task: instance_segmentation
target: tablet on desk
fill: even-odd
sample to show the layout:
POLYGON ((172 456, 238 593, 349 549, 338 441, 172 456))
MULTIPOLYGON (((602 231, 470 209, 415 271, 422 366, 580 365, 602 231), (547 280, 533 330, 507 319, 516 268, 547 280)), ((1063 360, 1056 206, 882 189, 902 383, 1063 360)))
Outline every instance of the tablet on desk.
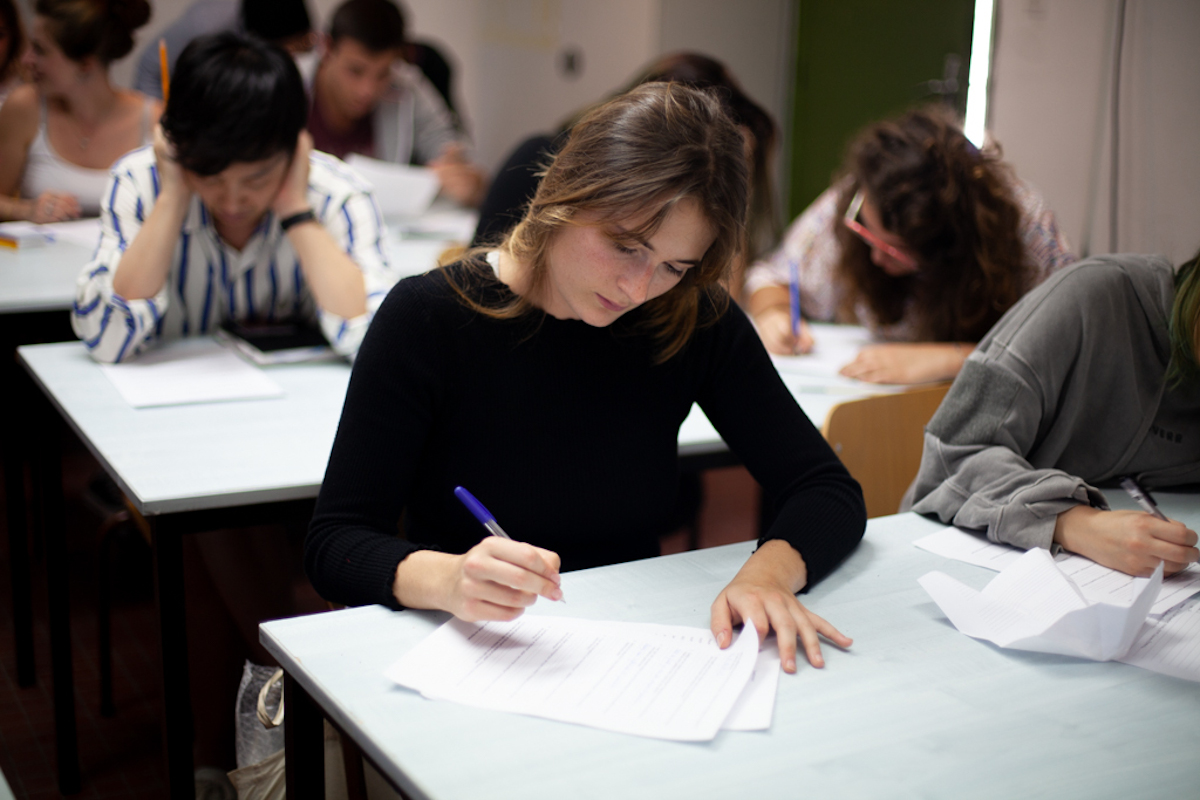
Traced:
POLYGON ((218 339, 255 363, 261 365, 314 361, 333 360, 339 357, 316 326, 297 323, 240 323, 231 321, 222 324, 216 334, 218 339))

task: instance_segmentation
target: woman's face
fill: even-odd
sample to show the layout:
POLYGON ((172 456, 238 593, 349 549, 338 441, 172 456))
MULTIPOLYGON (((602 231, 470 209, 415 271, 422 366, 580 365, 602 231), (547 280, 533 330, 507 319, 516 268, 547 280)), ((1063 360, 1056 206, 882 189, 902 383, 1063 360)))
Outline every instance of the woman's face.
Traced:
POLYGON ((872 261, 891 277, 899 277, 914 274, 920 270, 917 255, 900 236, 886 230, 883 225, 877 208, 869 196, 865 196, 859 216, 860 223, 866 228, 869 235, 860 235, 870 248, 870 256, 872 261))
POLYGON ((86 67, 72 60, 65 55, 49 32, 46 18, 38 14, 34 19, 30 39, 30 45, 23 56, 22 61, 30 78, 43 93, 54 95, 64 92, 78 82, 86 67))
POLYGON ((548 251, 548 275, 544 295, 538 305, 549 314, 560 319, 579 319, 595 327, 606 327, 627 312, 675 287, 686 271, 697 266, 715 239, 715 231, 694 200, 686 198, 675 204, 656 231, 645 240, 634 238, 629 231, 638 229, 655 211, 606 223, 582 214, 575 224, 565 226, 555 234, 548 251))

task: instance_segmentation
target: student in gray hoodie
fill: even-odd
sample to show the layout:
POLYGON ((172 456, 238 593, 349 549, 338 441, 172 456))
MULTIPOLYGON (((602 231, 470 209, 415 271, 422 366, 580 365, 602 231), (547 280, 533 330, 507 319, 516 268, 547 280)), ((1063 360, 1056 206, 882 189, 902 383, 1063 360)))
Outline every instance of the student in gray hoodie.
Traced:
POLYGON ((1111 511, 1097 485, 1132 474, 1150 488, 1200 483, 1200 254, 1177 271, 1161 256, 1113 255, 1092 258, 1059 272, 1016 304, 980 342, 926 429, 922 465, 909 493, 911 509, 963 528, 985 531, 989 539, 1025 548, 1067 549, 1129 574, 1148 575, 1161 560, 1169 573, 1197 560, 1197 534, 1179 522, 1163 522, 1141 511, 1111 511))

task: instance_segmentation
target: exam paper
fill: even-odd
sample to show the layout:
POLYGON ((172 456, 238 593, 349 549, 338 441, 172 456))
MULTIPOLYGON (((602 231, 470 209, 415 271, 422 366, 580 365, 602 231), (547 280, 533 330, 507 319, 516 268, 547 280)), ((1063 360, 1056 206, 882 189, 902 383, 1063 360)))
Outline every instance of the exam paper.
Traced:
POLYGON ((512 622, 467 623, 453 618, 386 670, 385 676, 432 699, 444 699, 476 707, 524 714, 648 737, 687 741, 704 741, 713 739, 749 681, 759 656, 759 641, 753 625, 748 622, 735 643, 722 652, 709 630, 638 623, 603 622, 526 614, 512 622))
POLYGON ((1126 655, 1118 659, 1125 663, 1187 680, 1200 681, 1200 601, 1179 605, 1159 619, 1147 620, 1136 642, 1126 655))
POLYGON ((346 159, 347 164, 372 185, 374 198, 384 216, 416 217, 426 212, 441 186, 436 175, 431 169, 387 162, 351 153, 346 159))
POLYGON ((1108 602, 1089 602, 1075 583, 1058 569, 1048 551, 1036 548, 1026 552, 997 575, 981 593, 936 570, 923 576, 918 580, 958 630, 970 636, 990 641, 1002 647, 1082 657, 1097 660, 1111 660, 1126 655, 1138 634, 1162 582, 1161 563, 1151 578, 1134 578, 1122 593, 1113 593, 1108 602))
POLYGON ((752 676, 722 725, 722 730, 745 731, 767 730, 771 727, 781 668, 778 642, 773 633, 761 644, 752 676))
MULTIPOLYGON (((999 571, 1016 561, 1024 551, 1005 544, 994 543, 981 536, 955 528, 948 528, 916 540, 915 545, 934 554, 999 571)), ((1082 556, 1062 553, 1055 560, 1060 570, 1072 579, 1090 602, 1102 602, 1123 597, 1134 580, 1132 576, 1098 564, 1082 556)), ((1151 607, 1150 615, 1159 616, 1200 591, 1200 565, 1192 564, 1185 570, 1163 579, 1158 595, 1151 607)))
POLYGON ((100 234, 100 223, 98 218, 87 218, 54 223, 38 224, 24 221, 0 223, 0 238, 10 239, 18 243, 20 247, 36 246, 60 242, 69 242, 93 249, 97 246, 100 234))
POLYGON ((127 363, 98 365, 129 405, 136 408, 279 397, 283 395, 283 389, 261 370, 238 357, 235 353, 208 339, 195 339, 176 342, 162 348, 150 351, 127 363))

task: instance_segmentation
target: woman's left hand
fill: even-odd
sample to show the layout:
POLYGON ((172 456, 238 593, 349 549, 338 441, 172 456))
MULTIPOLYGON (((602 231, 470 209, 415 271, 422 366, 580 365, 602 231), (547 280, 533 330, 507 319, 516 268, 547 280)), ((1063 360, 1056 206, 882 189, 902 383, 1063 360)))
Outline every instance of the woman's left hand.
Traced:
POLYGON ((312 136, 305 130, 301 130, 284 181, 276 198, 273 209, 277 217, 282 219, 310 208, 307 194, 310 163, 309 157, 313 148, 312 136))
POLYGON ((956 377, 967 357, 973 351, 973 345, 956 343, 885 343, 865 347, 858 354, 855 359, 839 371, 844 376, 873 383, 890 384, 908 384, 950 380, 956 377))
POLYGON ((772 630, 776 631, 782 667, 788 673, 796 673, 797 638, 803 643, 805 654, 811 666, 819 668, 825 666, 818 636, 823 636, 841 648, 849 647, 853 642, 824 619, 805 608, 794 595, 806 582, 806 570, 802 557, 790 544, 781 540, 771 540, 762 545, 747 561, 735 577, 717 597, 711 608, 711 629, 722 650, 731 644, 733 626, 749 619, 754 621, 760 641, 772 630))

